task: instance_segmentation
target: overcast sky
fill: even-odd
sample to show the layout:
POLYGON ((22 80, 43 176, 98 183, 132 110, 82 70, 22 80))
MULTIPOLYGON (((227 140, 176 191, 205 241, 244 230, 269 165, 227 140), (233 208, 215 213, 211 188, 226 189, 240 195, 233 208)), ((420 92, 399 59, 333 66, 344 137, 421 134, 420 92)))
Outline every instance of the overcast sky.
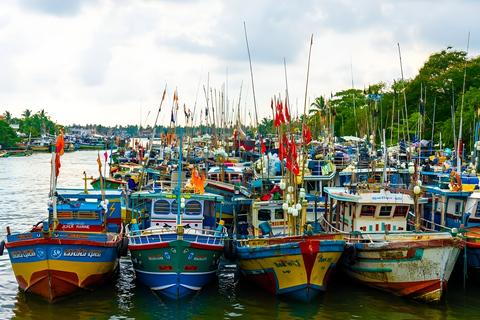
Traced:
MULTIPOLYGON (((355 88, 362 89, 370 83, 391 82, 401 76, 397 42, 400 43, 405 78, 413 78, 430 54, 451 46, 458 50, 466 50, 469 30, 470 38, 469 56, 478 56, 480 48, 480 1, 448 1, 442 0, 420 1, 364 1, 354 0, 318 1, 244 0, 240 1, 194 0, 0 0, 0 115, 7 111, 19 119, 26 108, 35 113, 43 108, 52 120, 64 125, 81 124, 101 124, 107 126, 135 124, 153 125, 166 84, 167 94, 159 116, 159 124, 169 125, 174 89, 178 90, 179 104, 199 113, 206 104, 204 89, 208 85, 219 94, 224 84, 230 105, 238 105, 242 83, 241 108, 249 110, 254 118, 251 78, 244 28, 245 21, 252 62, 258 118, 271 117, 270 100, 275 94, 285 96, 285 58, 292 113, 303 113, 310 41, 313 36, 307 103, 320 96, 351 88, 353 79, 355 88)), ((183 114, 177 119, 182 126, 185 122, 183 114)))

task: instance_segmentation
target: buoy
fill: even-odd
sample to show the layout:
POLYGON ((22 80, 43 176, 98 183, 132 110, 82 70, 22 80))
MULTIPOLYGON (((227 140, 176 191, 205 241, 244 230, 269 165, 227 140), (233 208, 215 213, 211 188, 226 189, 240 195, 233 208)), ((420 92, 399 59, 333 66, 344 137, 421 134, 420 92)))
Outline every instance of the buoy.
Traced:
POLYGON ((453 191, 460 191, 462 187, 461 184, 461 180, 460 176, 457 171, 452 171, 450 174, 450 182, 453 191))

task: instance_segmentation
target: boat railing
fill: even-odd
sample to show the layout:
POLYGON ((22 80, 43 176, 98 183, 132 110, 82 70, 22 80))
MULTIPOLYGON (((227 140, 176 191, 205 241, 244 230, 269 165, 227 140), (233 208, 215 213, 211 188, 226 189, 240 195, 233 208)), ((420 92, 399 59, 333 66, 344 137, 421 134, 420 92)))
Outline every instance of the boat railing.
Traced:
MULTIPOLYGON (((164 180, 149 180, 147 184, 153 187, 153 189, 158 189, 163 192, 171 192, 175 189, 174 188, 178 186, 178 181, 164 180)), ((188 182, 187 181, 183 181, 182 180, 181 185, 182 190, 185 188, 188 182)))
MULTIPOLYGON (((135 234, 139 231, 135 231, 127 233, 128 238, 136 244, 147 244, 154 243, 165 242, 177 239, 178 235, 174 229, 162 227, 160 228, 151 228, 144 230, 139 234, 135 234)), ((225 235, 222 233, 219 235, 215 230, 206 229, 202 229, 188 228, 184 230, 183 237, 185 240, 207 244, 219 244, 219 240, 225 235)))
POLYGON ((334 157, 332 160, 333 163, 338 170, 342 170, 349 166, 351 162, 351 160, 343 157, 334 157))

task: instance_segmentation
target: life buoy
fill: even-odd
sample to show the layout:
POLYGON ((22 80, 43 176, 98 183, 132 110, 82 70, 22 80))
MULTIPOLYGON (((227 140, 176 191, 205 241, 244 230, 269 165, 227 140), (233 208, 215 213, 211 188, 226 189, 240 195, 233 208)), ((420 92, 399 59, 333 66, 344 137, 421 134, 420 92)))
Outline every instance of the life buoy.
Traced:
POLYGON ((459 173, 455 171, 452 171, 450 174, 450 182, 453 191, 461 191, 462 189, 461 179, 459 173))

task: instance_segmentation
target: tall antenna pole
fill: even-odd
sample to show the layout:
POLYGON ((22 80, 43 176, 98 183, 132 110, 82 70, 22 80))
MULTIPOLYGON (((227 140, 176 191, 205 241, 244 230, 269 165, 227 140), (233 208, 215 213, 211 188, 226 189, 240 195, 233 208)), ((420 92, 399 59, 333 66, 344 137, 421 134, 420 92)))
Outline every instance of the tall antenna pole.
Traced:
MULTIPOLYGON (((252 86, 254 104, 255 116, 256 125, 259 139, 260 143, 261 143, 260 139, 260 135, 258 123, 258 119, 257 108, 255 91, 254 86, 253 70, 252 68, 251 57, 248 42, 246 26, 245 21, 244 24, 244 28, 246 43, 248 53, 251 76, 252 86)), ((263 156, 260 156, 261 164, 262 169, 263 167, 263 156)), ((259 153, 261 153, 261 144, 259 147, 259 153)))
MULTIPOLYGON (((356 119, 356 114, 355 97, 354 86, 353 69, 353 65, 351 56, 350 54, 351 69, 352 87, 353 104, 354 112, 354 116, 356 119)), ((355 126, 355 136, 357 136, 357 126, 355 126)))
POLYGON ((405 117, 407 125, 407 129, 408 147, 408 157, 410 160, 411 151, 409 129, 408 118, 408 114, 406 96, 404 82, 403 68, 402 63, 400 47, 399 43, 397 43, 398 47, 400 64, 402 80, 403 93, 405 106, 405 117))
POLYGON ((467 63, 467 59, 469 48, 469 44, 470 32, 468 33, 467 46, 467 50, 465 58, 464 77, 462 93, 461 112, 460 124, 459 131, 459 138, 457 154, 457 171, 461 171, 461 160, 462 140, 462 135, 463 115, 464 96, 465 94, 466 77, 467 63))
POLYGON ((306 133, 304 129, 306 125, 306 115, 307 93, 308 89, 309 71, 310 67, 311 51, 313 44, 313 33, 311 37, 311 42, 310 44, 308 61, 307 72, 306 86, 305 93, 304 109, 302 127, 302 140, 303 144, 302 153, 302 180, 301 178, 302 183, 302 187, 304 187, 304 178, 305 170, 304 170, 306 158, 306 137, 305 135, 306 133))

